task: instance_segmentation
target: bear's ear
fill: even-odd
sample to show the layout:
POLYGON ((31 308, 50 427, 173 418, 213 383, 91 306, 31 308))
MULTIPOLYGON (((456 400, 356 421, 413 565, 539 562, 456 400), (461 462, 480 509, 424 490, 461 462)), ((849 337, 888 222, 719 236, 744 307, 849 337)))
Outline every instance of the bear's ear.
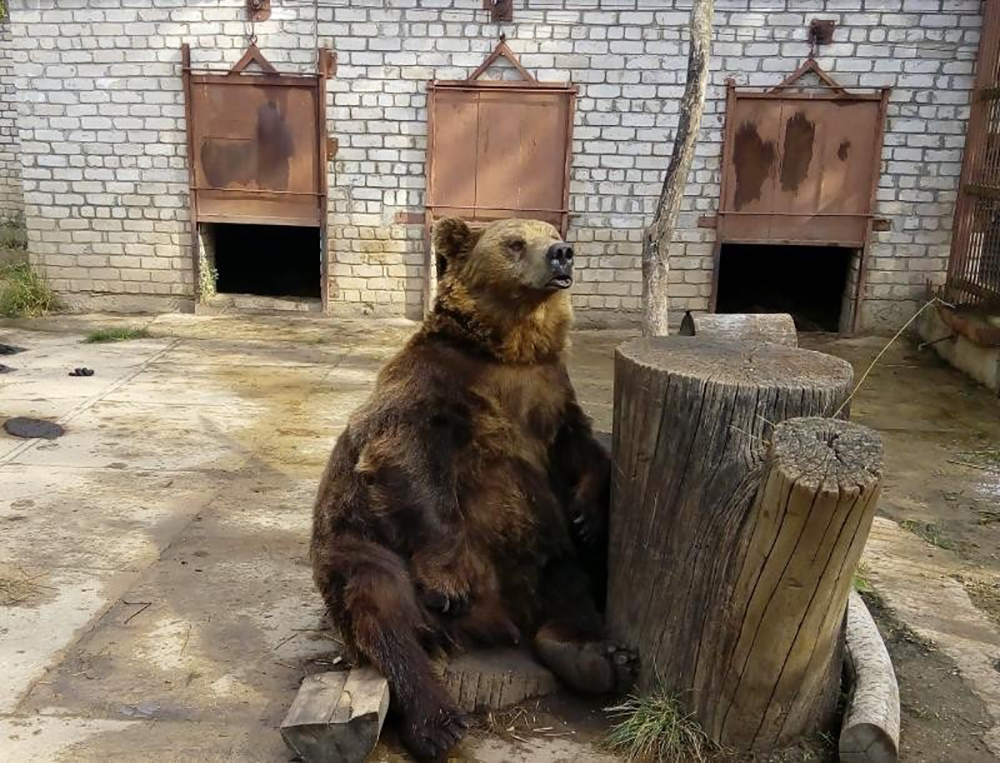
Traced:
POLYGON ((436 223, 433 233, 433 241, 435 253, 438 258, 442 258, 447 261, 463 257, 473 249, 481 234, 481 231, 472 231, 465 222, 457 218, 445 218, 436 223))

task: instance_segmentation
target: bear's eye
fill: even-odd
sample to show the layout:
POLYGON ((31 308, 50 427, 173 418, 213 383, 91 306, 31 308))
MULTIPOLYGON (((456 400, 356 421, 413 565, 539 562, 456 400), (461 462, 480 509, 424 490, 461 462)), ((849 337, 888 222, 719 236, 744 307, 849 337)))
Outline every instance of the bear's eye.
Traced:
POLYGON ((524 240, 520 239, 514 239, 509 242, 509 246, 511 250, 517 253, 522 253, 525 249, 526 245, 524 240))

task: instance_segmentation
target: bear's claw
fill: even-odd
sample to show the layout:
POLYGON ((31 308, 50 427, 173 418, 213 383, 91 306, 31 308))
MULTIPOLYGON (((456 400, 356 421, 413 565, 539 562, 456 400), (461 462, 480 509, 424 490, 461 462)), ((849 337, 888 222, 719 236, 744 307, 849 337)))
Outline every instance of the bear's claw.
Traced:
POLYGON ((587 547, 592 546, 596 540, 596 530, 585 511, 580 511, 571 516, 571 527, 573 534, 577 541, 587 547))
POLYGON ((456 616, 462 613, 469 606, 469 597, 464 594, 453 593, 449 594, 441 591, 425 590, 422 595, 422 599, 425 605, 430 609, 438 613, 452 616, 456 616))
POLYGON ((631 690, 638 677, 639 669, 639 659, 636 652, 616 644, 608 642, 605 647, 606 652, 609 656, 615 673, 615 693, 624 694, 631 690))

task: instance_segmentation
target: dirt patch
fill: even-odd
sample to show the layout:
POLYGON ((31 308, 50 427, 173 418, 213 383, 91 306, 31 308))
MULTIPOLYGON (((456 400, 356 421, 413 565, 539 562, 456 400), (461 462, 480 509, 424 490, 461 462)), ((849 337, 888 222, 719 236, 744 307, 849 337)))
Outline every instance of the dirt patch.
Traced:
POLYGON ((965 763, 995 763, 996 759, 989 751, 981 736, 993 725, 984 705, 963 682, 954 663, 896 618, 875 593, 867 592, 862 595, 877 624, 891 657, 898 681, 901 705, 900 759, 914 763, 937 763, 941 761, 961 761, 965 763))

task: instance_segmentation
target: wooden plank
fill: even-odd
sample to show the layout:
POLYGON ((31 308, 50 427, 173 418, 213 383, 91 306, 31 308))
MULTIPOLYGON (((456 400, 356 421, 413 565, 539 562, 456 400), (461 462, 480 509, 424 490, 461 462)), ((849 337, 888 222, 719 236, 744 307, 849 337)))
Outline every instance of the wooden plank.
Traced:
POLYGON ((306 676, 293 703, 280 727, 281 734, 289 748, 308 763, 359 763, 365 760, 377 743, 388 710, 390 697, 387 681, 373 667, 353 668, 350 672, 328 672, 306 676))

